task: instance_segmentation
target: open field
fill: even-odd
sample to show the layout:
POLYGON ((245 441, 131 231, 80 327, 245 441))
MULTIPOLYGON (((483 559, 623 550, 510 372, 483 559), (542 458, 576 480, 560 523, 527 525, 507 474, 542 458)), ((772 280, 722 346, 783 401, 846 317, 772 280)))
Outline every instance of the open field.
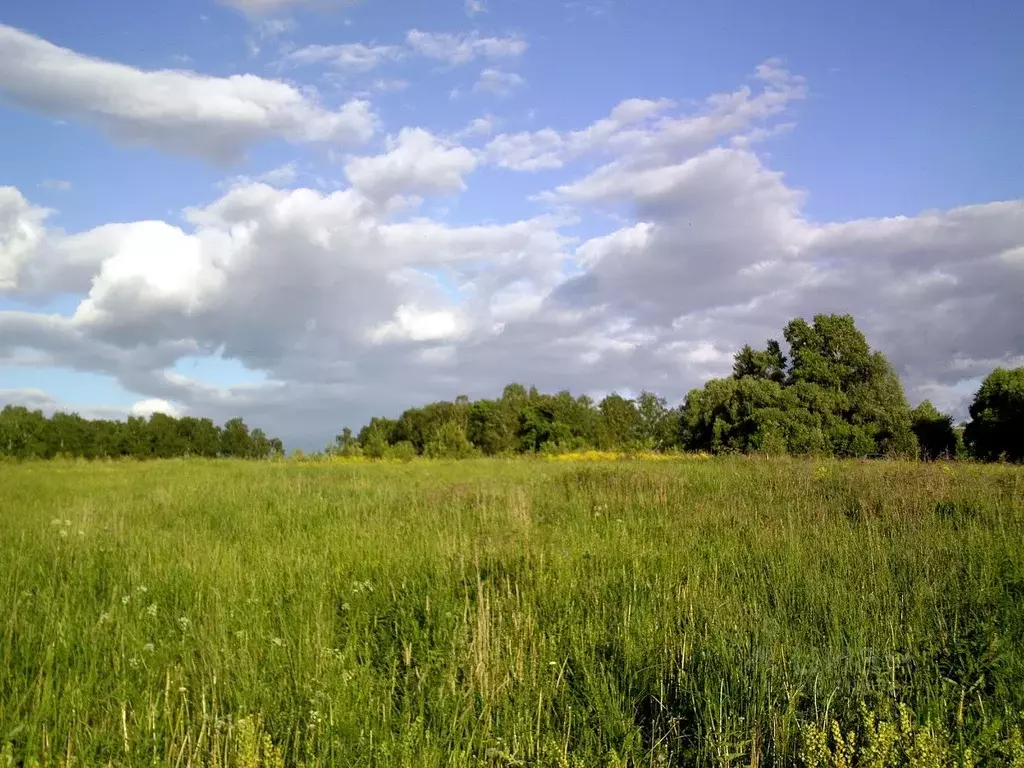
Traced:
POLYGON ((738 460, 623 462, 466 461, 389 464, 204 461, 0 465, 0 765, 342 765, 1024 765, 1024 470, 1003 465, 738 460))

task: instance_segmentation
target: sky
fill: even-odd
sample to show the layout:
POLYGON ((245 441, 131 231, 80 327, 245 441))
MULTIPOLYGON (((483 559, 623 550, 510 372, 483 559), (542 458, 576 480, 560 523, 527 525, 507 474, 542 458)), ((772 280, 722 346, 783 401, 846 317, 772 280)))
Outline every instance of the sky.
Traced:
POLYGON ((156 411, 248 420, 296 447, 320 448, 344 427, 437 399, 496 396, 509 381, 587 394, 658 392, 677 405, 689 389, 729 372, 736 348, 778 336, 789 318, 847 312, 898 370, 912 405, 926 398, 962 419, 980 380, 992 367, 1024 365, 1024 45, 1024 5, 1007 0, 970 4, 950 0, 858 3, 617 0, 184 0, 172 3, 37 1, 0 6, 0 401, 113 418, 156 411))

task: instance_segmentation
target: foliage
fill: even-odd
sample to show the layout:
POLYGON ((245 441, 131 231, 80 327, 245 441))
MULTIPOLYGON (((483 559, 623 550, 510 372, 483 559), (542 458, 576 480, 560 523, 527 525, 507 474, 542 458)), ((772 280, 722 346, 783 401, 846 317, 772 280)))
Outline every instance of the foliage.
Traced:
POLYGON ((261 459, 284 455, 284 447, 280 439, 268 437, 260 428, 251 432, 241 418, 229 420, 221 430, 209 419, 186 416, 179 419, 163 413, 154 413, 147 419, 130 415, 124 422, 112 420, 88 420, 74 413, 57 412, 48 418, 40 410, 32 411, 22 406, 7 405, 0 412, 0 456, 21 459, 52 459, 58 457, 97 459, 131 458, 146 459, 186 457, 228 457, 261 459))
POLYGON ((929 400, 925 400, 911 411, 912 428, 918 440, 920 456, 923 460, 935 460, 941 458, 953 458, 957 456, 959 437, 954 428, 952 417, 937 410, 929 400))
POLYGON ((965 431, 964 438, 974 456, 986 460, 997 460, 1001 458, 1011 461, 1024 461, 1024 367, 1013 369, 998 368, 987 376, 975 396, 970 408, 971 421, 965 431))
POLYGON ((870 766, 1023 765, 1024 696, 1024 468, 1006 465, 738 458, 692 461, 374 461, 323 456, 316 462, 254 463, 197 459, 169 462, 0 463, 0 765, 441 766, 870 766))
POLYGON ((764 351, 745 346, 736 354, 732 377, 709 381, 703 388, 689 392, 681 414, 680 436, 683 447, 694 450, 772 454, 823 454, 844 457, 889 455, 908 456, 917 454, 917 440, 911 428, 910 411, 898 378, 882 353, 872 351, 850 315, 816 315, 811 325, 801 318, 792 320, 783 331, 790 352, 787 360, 778 341, 769 340, 764 351))

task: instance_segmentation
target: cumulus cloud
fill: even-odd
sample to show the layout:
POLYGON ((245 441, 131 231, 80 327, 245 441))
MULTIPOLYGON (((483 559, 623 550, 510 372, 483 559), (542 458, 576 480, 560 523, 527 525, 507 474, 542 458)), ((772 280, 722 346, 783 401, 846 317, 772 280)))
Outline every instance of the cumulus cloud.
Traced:
POLYGON ((17 285, 20 273, 25 264, 33 260, 41 247, 45 237, 45 220, 51 212, 47 209, 32 205, 26 200, 19 190, 13 187, 0 187, 0 291, 13 288, 17 285))
POLYGON ((903 217, 821 222, 807 216, 803 194, 747 144, 732 139, 792 121, 786 109, 805 92, 802 81, 772 61, 755 71, 754 86, 708 98, 698 109, 679 114, 667 100, 628 99, 585 128, 500 136, 477 153, 418 127, 390 136, 381 153, 346 160, 349 187, 330 193, 243 181, 209 204, 186 211, 187 228, 160 221, 114 224, 70 235, 48 228, 47 213, 13 189, 0 190, 0 291, 16 295, 78 292, 83 297, 71 317, 0 310, 0 357, 27 350, 75 369, 109 373, 130 390, 223 420, 238 413, 293 442, 320 445, 345 424, 439 397, 495 395, 510 380, 575 391, 655 389, 678 402, 689 388, 729 370, 732 352, 745 342, 761 343, 794 316, 834 311, 854 313, 871 342, 893 360, 915 400, 925 395, 943 403, 962 403, 964 388, 996 364, 1020 361, 1024 353, 1024 200, 989 203, 903 217), (547 192, 553 212, 524 220, 456 225, 427 217, 413 197, 459 193, 480 159, 519 170, 560 167, 589 154, 602 158, 547 192), (224 390, 201 386, 172 372, 176 360, 215 352, 266 374, 267 383, 224 390), (619 223, 582 240, 573 236, 574 209, 590 215, 604 207, 619 223))
POLYGON ((442 194, 465 189, 463 178, 477 165, 474 153, 464 147, 447 143, 422 128, 405 128, 396 137, 388 140, 387 152, 378 156, 354 158, 346 164, 345 172, 353 187, 373 200, 386 201, 401 194, 442 194))
POLYGON ((0 24, 0 96, 9 102, 57 117, 76 119, 94 125, 123 143, 151 145, 163 150, 223 162, 237 160, 250 144, 276 136, 294 142, 328 142, 351 145, 365 142, 375 133, 376 119, 367 100, 351 100, 336 110, 324 106, 310 94, 285 83, 250 75, 214 77, 178 70, 144 70, 83 55, 11 27, 0 24))
POLYGON ((525 79, 517 73, 503 71, 495 68, 486 68, 480 74, 474 86, 474 91, 489 93, 501 97, 507 96, 525 84, 525 79))
POLYGON ((488 157, 498 166, 526 172, 559 167, 588 153, 610 154, 616 157, 615 165, 601 169, 596 173, 607 173, 626 164, 656 166, 694 153, 724 138, 747 138, 750 131, 763 140, 769 130, 778 130, 776 126, 768 127, 767 123, 780 114, 792 103, 806 97, 806 86, 802 77, 793 75, 777 60, 772 59, 758 66, 752 76, 757 88, 746 85, 732 92, 715 94, 707 98, 693 112, 675 115, 663 114, 675 105, 668 99, 628 99, 618 104, 609 115, 580 130, 560 132, 547 128, 538 131, 499 135, 488 145, 488 157))
POLYGON ((488 114, 478 118, 475 118, 468 123, 465 128, 455 134, 457 138, 467 138, 484 136, 488 136, 494 133, 497 127, 499 121, 493 116, 488 114))
POLYGON ((464 6, 466 14, 471 17, 486 11, 486 8, 482 0, 465 0, 464 6))
POLYGON ((148 418, 155 413, 162 413, 170 416, 177 417, 181 415, 180 409, 174 406, 165 400, 158 398, 150 398, 139 401, 132 405, 129 413, 133 416, 140 416, 148 418))
POLYGON ((523 54, 529 45, 522 38, 513 36, 501 38, 491 37, 481 37, 476 33, 433 33, 412 29, 406 34, 406 42, 411 49, 422 56, 442 61, 453 66, 467 63, 479 57, 490 59, 514 58, 523 54))
POLYGON ((401 47, 397 46, 355 43, 334 45, 309 45, 288 53, 283 59, 284 63, 295 65, 326 64, 344 73, 367 72, 388 61, 393 61, 401 58, 403 52, 401 47))

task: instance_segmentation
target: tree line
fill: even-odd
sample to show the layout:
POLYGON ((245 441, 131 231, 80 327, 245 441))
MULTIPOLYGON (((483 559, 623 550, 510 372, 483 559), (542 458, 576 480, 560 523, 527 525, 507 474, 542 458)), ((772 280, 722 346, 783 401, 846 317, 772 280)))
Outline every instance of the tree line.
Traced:
POLYGON ((746 345, 735 356, 732 374, 691 391, 679 407, 669 407, 666 399, 646 390, 633 400, 614 393, 598 401, 564 391, 549 395, 519 384, 508 384, 499 398, 471 401, 465 396, 408 409, 396 419, 374 417, 355 434, 347 427, 326 450, 329 455, 408 458, 416 456, 457 458, 587 450, 642 451, 687 451, 863 457, 880 456, 1024 461, 1024 368, 992 371, 978 391, 970 408, 971 422, 959 426, 927 400, 911 410, 898 376, 883 354, 872 350, 850 315, 821 315, 809 322, 797 317, 783 328, 786 351, 778 340, 768 340, 763 350, 746 345))
POLYGON ((7 405, 0 412, 0 456, 21 459, 47 459, 69 457, 93 459, 116 458, 152 459, 193 456, 263 459, 284 455, 285 449, 281 439, 270 437, 260 428, 251 431, 242 418, 229 419, 221 428, 210 419, 187 416, 178 418, 162 413, 154 413, 149 418, 129 417, 125 421, 82 418, 79 414, 58 412, 47 418, 40 410, 31 410, 22 406, 7 405))

